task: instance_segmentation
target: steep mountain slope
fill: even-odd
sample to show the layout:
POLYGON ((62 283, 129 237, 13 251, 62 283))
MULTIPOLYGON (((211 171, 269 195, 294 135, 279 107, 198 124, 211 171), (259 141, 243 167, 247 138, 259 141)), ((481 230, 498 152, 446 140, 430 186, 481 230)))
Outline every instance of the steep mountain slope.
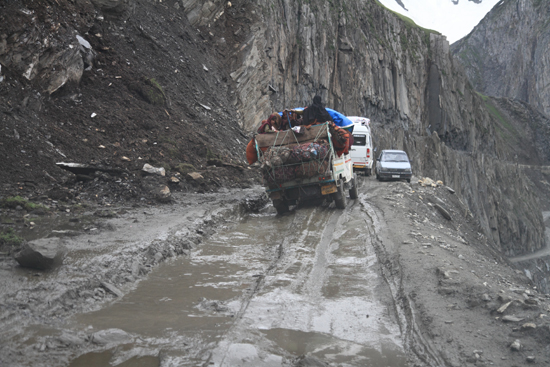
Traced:
POLYGON ((140 179, 141 168, 146 163, 165 168, 170 175, 180 174, 183 189, 208 190, 224 185, 250 185, 247 179, 248 170, 230 165, 245 162, 241 152, 248 139, 240 129, 231 91, 231 79, 224 70, 221 39, 214 42, 209 34, 190 26, 180 2, 118 1, 19 0, 0 3, 0 121, 2 129, 0 136, 0 182, 6 196, 19 194, 37 197, 55 185, 68 188, 70 197, 107 198, 109 203, 118 198, 139 199, 147 194, 140 179), (75 183, 69 174, 55 165, 61 160, 118 169, 121 174, 84 178, 92 182, 75 183), (187 172, 199 171, 205 178, 189 184, 185 183, 187 172))
POLYGON ((550 117, 550 2, 537 0, 504 0, 498 3, 495 7, 469 35, 452 46, 452 53, 464 63, 468 77, 476 89, 485 94, 493 96, 514 98, 528 103, 550 117))

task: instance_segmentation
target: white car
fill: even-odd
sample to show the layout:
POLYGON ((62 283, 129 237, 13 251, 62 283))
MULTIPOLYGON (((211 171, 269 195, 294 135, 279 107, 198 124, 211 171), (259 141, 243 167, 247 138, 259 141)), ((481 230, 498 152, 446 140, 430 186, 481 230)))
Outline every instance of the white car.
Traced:
POLYGON ((405 179, 409 184, 412 176, 412 168, 407 154, 401 150, 383 150, 377 160, 376 169, 376 177, 379 181, 386 180, 394 180, 405 179))
POLYGON ((362 170, 367 176, 371 175, 374 157, 372 138, 371 136, 370 121, 368 118, 355 116, 348 117, 354 124, 353 129, 353 133, 354 142, 349 151, 351 157, 354 170, 362 170))

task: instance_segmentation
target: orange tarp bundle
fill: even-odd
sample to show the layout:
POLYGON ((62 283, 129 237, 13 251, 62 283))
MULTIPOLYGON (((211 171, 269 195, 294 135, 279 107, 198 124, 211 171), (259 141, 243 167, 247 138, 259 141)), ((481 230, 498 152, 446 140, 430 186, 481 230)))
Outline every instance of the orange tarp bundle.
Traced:
MULTIPOLYGON (((253 137, 248 144, 246 150, 246 157, 249 164, 250 165, 251 165, 258 161, 258 157, 255 145, 255 140, 253 137)), ((266 151, 268 147, 263 147, 262 146, 261 151, 266 151)))

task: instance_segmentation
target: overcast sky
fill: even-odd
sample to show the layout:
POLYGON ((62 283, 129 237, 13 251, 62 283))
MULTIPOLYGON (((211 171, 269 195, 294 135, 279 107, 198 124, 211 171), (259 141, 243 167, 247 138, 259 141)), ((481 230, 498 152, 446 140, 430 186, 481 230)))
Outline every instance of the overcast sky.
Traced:
POLYGON ((462 0, 456 5, 450 0, 400 0, 409 11, 404 10, 395 0, 378 0, 388 8, 404 15, 414 20, 416 24, 425 28, 436 30, 446 36, 450 44, 451 44, 467 35, 500 0, 484 0, 479 4, 466 0, 462 0))

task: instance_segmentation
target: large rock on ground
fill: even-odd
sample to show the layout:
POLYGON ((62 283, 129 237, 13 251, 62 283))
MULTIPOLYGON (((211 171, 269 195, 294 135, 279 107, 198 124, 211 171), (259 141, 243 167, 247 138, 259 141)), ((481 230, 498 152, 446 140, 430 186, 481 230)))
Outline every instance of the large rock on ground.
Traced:
POLYGON ((92 335, 92 343, 102 345, 111 344, 122 344, 130 342, 133 340, 132 336, 124 331, 120 329, 113 328, 111 329, 101 330, 97 332, 92 335))
POLYGON ((22 245, 21 251, 15 255, 15 260, 23 267, 31 268, 41 270, 49 270, 62 264, 63 259, 67 251, 66 247, 61 242, 60 238, 45 238, 27 242, 22 245))

